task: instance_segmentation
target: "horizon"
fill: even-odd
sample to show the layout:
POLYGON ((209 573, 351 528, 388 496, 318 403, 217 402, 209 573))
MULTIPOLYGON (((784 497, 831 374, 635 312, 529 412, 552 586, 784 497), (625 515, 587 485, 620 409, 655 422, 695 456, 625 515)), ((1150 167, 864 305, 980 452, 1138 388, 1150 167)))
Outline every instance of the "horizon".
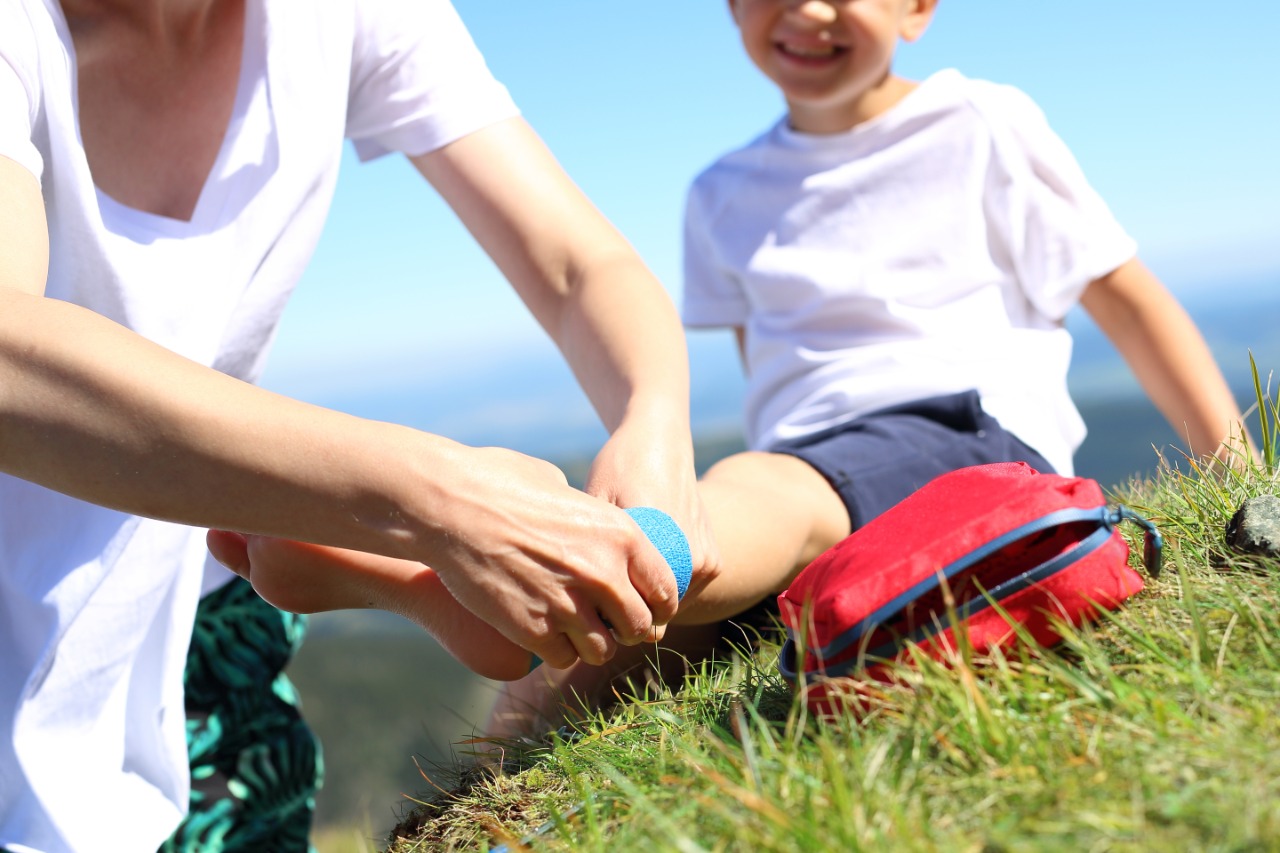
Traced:
MULTIPOLYGON (((502 446, 564 465, 593 454, 606 437, 589 403, 553 346, 545 339, 532 344, 518 360, 496 359, 458 375, 442 372, 418 373, 412 384, 390 388, 377 383, 347 393, 319 386, 310 390, 327 406, 364 417, 399 423, 475 446, 502 446)), ((1197 322, 1244 410, 1252 401, 1249 352, 1256 358, 1265 385, 1269 373, 1280 373, 1280 336, 1273 332, 1280 315, 1280 271, 1238 281, 1219 280, 1193 287, 1183 304, 1197 322), (1245 301, 1253 303, 1253 310, 1237 310, 1245 301), (1229 301, 1220 300, 1222 290, 1233 294, 1229 301)), ((731 435, 741 435, 745 380, 729 333, 698 331, 687 334, 690 343, 692 428, 696 441, 722 440, 731 435)), ((1078 407, 1087 408, 1106 403, 1145 400, 1145 394, 1120 356, 1079 308, 1067 318, 1075 343, 1068 384, 1078 407)))

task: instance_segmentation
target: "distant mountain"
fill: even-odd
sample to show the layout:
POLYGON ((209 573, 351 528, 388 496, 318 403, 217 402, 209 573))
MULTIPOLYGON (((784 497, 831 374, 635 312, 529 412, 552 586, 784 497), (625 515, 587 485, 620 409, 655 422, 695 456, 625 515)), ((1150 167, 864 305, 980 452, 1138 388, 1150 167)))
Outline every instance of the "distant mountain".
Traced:
MULTIPOLYGON (((401 423, 475 445, 498 445, 578 467, 578 457, 594 455, 606 436, 596 416, 555 349, 545 342, 519 357, 414 374, 411 387, 316 397, 314 402, 362 416, 401 423)), ((1204 333, 1234 389, 1240 392, 1249 387, 1248 356, 1251 350, 1265 370, 1280 369, 1280 273, 1220 286, 1188 288, 1183 302, 1204 333)), ((727 332, 694 331, 689 334, 693 425, 699 440, 718 443, 739 430, 745 384, 737 352, 727 332)), ((1112 346, 1078 309, 1067 320, 1076 342, 1068 385, 1083 410, 1105 405, 1109 426, 1116 401, 1142 397, 1142 391, 1112 346)), ((1090 426, 1094 433, 1092 453, 1097 452, 1101 423, 1090 426)), ((1121 440, 1106 427, 1107 441, 1121 440)), ((1240 398, 1247 404, 1252 392, 1240 398)))

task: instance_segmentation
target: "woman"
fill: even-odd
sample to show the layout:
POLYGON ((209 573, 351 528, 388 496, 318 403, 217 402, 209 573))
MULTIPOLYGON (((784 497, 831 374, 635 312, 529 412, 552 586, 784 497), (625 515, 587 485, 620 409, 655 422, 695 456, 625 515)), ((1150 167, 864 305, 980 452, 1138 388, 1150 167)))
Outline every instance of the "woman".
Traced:
MULTIPOLYGON (((661 558, 618 506, 653 505, 667 509, 690 535, 696 568, 715 571, 694 485, 683 336, 669 299, 630 248, 576 189, 521 118, 445 0, 338 0, 318 6, 255 0, 0 0, 0 472, 0 847, 33 850, 154 849, 173 833, 189 802, 181 678, 197 600, 210 602, 233 576, 208 563, 202 527, 260 533, 421 561, 455 598, 500 634, 554 665, 602 661, 660 628, 675 611, 675 587, 661 558), (454 209, 563 351, 610 433, 584 495, 549 464, 501 449, 476 449, 395 425, 366 421, 280 397, 254 387, 282 308, 320 234, 345 138, 365 157, 403 152, 454 209)), ((349 592, 363 604, 413 611, 407 591, 351 576, 349 592)), ((253 797, 203 800, 201 827, 270 799, 258 789, 253 797)), ((306 796, 289 816, 267 819, 267 838, 306 838, 306 796)), ((236 643, 205 653, 236 654, 236 643)))

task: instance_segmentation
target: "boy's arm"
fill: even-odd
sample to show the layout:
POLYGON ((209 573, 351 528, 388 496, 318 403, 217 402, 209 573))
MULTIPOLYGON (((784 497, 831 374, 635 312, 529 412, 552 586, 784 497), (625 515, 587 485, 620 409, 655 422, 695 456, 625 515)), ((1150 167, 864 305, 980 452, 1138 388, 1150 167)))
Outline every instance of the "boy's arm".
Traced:
POLYGON ((510 119, 469 135, 438 150, 411 159, 419 170, 448 202, 558 346, 611 436, 592 466, 586 490, 622 506, 652 505, 669 512, 689 537, 696 582, 715 574, 719 563, 697 493, 689 419, 688 363, 684 335, 673 303, 633 249, 575 185, 523 119, 510 119))
POLYGON ((1150 398, 1189 447, 1192 456, 1232 461, 1243 431, 1243 418, 1222 374, 1197 326, 1179 303, 1150 270, 1136 258, 1090 284, 1081 299, 1082 306, 1114 344, 1150 398))

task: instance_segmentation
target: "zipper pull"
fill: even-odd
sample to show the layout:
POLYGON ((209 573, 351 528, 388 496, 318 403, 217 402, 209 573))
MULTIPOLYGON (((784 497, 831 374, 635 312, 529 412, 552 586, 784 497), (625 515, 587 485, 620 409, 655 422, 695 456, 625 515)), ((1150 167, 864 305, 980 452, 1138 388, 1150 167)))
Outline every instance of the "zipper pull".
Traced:
POLYGON ((1163 538, 1154 523, 1125 506, 1121 505, 1113 509, 1108 520, 1112 526, 1116 526, 1125 520, 1133 521, 1144 528, 1143 562, 1147 572, 1153 579, 1158 578, 1162 569, 1163 538))

